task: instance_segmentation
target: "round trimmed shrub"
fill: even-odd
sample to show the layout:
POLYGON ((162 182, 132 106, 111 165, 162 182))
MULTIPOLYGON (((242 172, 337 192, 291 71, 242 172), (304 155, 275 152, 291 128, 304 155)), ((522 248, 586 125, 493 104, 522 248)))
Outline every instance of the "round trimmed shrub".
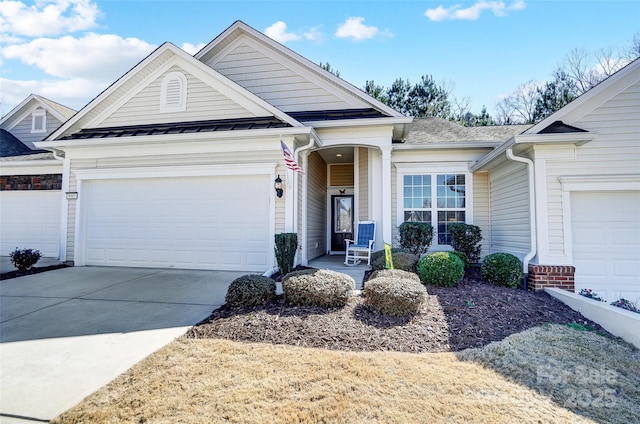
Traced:
POLYGON ((253 307, 261 305, 266 305, 273 302, 276 298, 276 284, 273 279, 260 275, 244 275, 232 281, 228 288, 225 298, 226 304, 231 307, 253 307))
MULTIPOLYGON (((371 261, 373 262, 380 259, 381 258, 385 259, 385 250, 384 249, 373 252, 371 256, 371 261)), ((396 253, 402 252, 405 253, 411 253, 409 250, 401 248, 390 248, 392 255, 396 253)))
POLYGON ((417 282, 421 282, 418 276, 415 272, 410 272, 398 269, 385 269, 381 270, 374 271, 371 275, 370 280, 377 278, 384 278, 407 279, 412 280, 417 282))
POLYGON ((466 253, 457 251, 454 251, 450 253, 452 253, 458 257, 463 263, 465 269, 467 269, 469 265, 469 261, 468 257, 466 253))
MULTIPOLYGON (((418 261, 418 256, 408 252, 403 251, 399 251, 392 254, 392 258, 394 269, 398 269, 410 272, 415 272, 415 267, 418 261)), ((382 257, 378 257, 376 260, 371 262, 371 266, 372 270, 380 270, 385 269, 386 259, 384 255, 382 257)))
POLYGON ((523 270, 523 265, 520 259, 512 254, 499 252, 488 255, 484 258, 481 267, 481 275, 484 280, 493 284, 514 288, 521 284, 524 275, 523 270))
POLYGON ((355 280, 350 276, 346 274, 324 269, 313 269, 309 270, 295 271, 286 275, 283 279, 282 283, 285 301, 293 305, 302 306, 316 306, 329 308, 334 307, 342 307, 347 303, 349 296, 349 292, 355 289, 355 280))
POLYGON ((454 287, 464 278, 464 265, 461 259, 451 252, 435 252, 420 259, 417 265, 417 273, 423 283, 441 286, 454 287))
POLYGON ((418 313, 426 299, 427 292, 425 287, 419 282, 412 279, 408 279, 391 277, 379 277, 368 281, 364 289, 364 302, 378 312, 385 315, 406 316, 418 313))

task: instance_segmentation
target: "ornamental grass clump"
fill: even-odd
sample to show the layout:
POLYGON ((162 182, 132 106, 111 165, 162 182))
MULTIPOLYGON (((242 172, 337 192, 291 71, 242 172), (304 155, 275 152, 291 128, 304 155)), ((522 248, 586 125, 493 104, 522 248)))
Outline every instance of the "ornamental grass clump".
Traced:
POLYGON ((420 282, 413 279, 392 277, 379 277, 369 280, 366 284, 364 290, 364 303, 379 313, 384 315, 403 316, 413 315, 419 312, 426 299, 427 293, 426 288, 420 282))
POLYGON ((260 275, 244 275, 231 282, 227 291, 225 298, 226 304, 231 307, 253 307, 262 305, 266 305, 275 301, 276 297, 276 284, 273 279, 260 275))
POLYGON ((355 289, 355 280, 350 276, 346 274, 324 269, 312 269, 292 272, 283 278, 282 283, 285 301, 290 304, 298 306, 315 306, 328 308, 337 307, 343 307, 347 302, 351 291, 355 289))
MULTIPOLYGON (((395 252, 392 251, 391 255, 394 269, 398 269, 403 270, 409 272, 414 272, 417 263, 419 258, 415 255, 411 253, 403 251, 399 251, 395 252)), ((372 270, 380 270, 385 269, 386 264, 386 260, 385 256, 380 257, 372 261, 371 266, 372 270)))
POLYGON ((481 275, 484 280, 490 283, 507 287, 514 288, 521 284, 523 279, 523 265, 519 258, 511 254, 500 252, 487 255, 484 259, 481 266, 481 275))
POLYGON ((417 265, 417 273, 423 283, 437 285, 437 286, 454 287, 458 285, 462 280, 465 272, 462 260, 457 256, 450 252, 435 252, 420 259, 417 265))

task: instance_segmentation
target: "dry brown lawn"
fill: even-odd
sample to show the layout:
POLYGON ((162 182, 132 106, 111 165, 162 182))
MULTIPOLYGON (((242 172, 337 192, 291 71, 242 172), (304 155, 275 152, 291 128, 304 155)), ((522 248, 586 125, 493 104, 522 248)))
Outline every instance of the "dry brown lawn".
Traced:
POLYGON ((557 324, 535 328, 481 348, 454 353, 347 352, 319 349, 212 339, 179 339, 144 360, 72 409, 55 419, 54 423, 446 423, 488 422, 497 423, 640 422, 640 355, 637 349, 590 332, 578 331, 557 324), (584 365, 600 370, 587 381, 579 375, 584 365), (594 389, 613 390, 607 402, 595 402, 598 394, 594 389), (583 395, 589 390, 589 400, 583 395))

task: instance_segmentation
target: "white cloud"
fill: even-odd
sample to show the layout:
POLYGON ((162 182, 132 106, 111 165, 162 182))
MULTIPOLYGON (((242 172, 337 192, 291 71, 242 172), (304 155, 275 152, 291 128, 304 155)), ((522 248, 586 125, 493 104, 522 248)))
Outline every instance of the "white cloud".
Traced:
POLYGON ((287 27, 286 23, 282 21, 278 21, 265 29, 264 34, 276 41, 283 44, 289 41, 295 41, 300 40, 301 36, 294 33, 287 32, 287 27))
MULTIPOLYGON (((374 26, 368 26, 363 23, 366 18, 360 17, 349 17, 345 22, 339 25, 334 35, 339 38, 351 38, 358 41, 373 38, 380 34, 381 34, 378 28, 374 26)), ((388 36, 394 36, 387 31, 382 34, 388 36)))
POLYGON ((186 42, 181 45, 181 49, 190 54, 193 55, 205 47, 205 43, 194 44, 186 42))
POLYGON ((479 1, 469 7, 463 9, 461 5, 455 5, 447 8, 440 6, 434 9, 427 9, 424 15, 432 21, 455 20, 477 20, 484 10, 489 10, 496 16, 506 16, 509 12, 522 10, 527 6, 523 0, 516 0, 509 5, 501 1, 479 1))
POLYGON ((77 110, 81 108, 89 101, 96 96, 103 90, 107 88, 111 81, 98 84, 93 80, 82 79, 50 80, 15 80, 0 78, 0 84, 2 87, 0 94, 0 114, 4 115, 21 102, 31 93, 38 94, 77 110))
POLYGON ((323 37, 320 26, 316 26, 311 28, 303 33, 304 38, 310 41, 315 41, 317 42, 322 41, 323 37))
POLYGON ((23 36, 30 37, 40 37, 60 34, 64 32, 71 32, 90 29, 97 26, 96 20, 101 15, 97 5, 89 0, 45 0, 38 1, 33 5, 29 6, 19 1, 0 1, 0 26, 4 38, 8 34, 13 37, 23 36))
POLYGON ((117 35, 88 33, 81 38, 66 36, 58 39, 46 38, 38 38, 27 43, 8 46, 3 49, 2 54, 5 59, 19 60, 24 64, 43 70, 47 75, 63 78, 77 78, 98 81, 114 81, 151 52, 156 46, 136 38, 123 38, 117 35))

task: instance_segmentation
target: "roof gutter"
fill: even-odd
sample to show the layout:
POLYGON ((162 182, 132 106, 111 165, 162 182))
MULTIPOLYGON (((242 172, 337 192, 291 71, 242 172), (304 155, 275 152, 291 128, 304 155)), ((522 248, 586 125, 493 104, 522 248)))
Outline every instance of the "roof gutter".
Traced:
POLYGON ((523 280, 523 289, 527 290, 528 267, 529 263, 537 253, 537 241, 536 236, 537 234, 535 198, 535 186, 533 162, 530 159, 514 155, 513 152, 512 147, 506 148, 506 157, 511 160, 527 164, 529 185, 529 198, 530 220, 531 221, 530 230, 531 250, 525 257, 523 260, 523 271, 524 275, 523 280))
MULTIPOLYGON (((308 262, 306 242, 307 224, 306 216, 305 212, 307 207, 307 190, 303 190, 302 197, 302 209, 303 213, 302 220, 302 226, 300 234, 301 257, 298 262, 306 266, 308 262)), ((299 189, 298 191, 299 178, 295 177, 293 182, 294 192, 294 199, 292 208, 293 222, 293 228, 294 232, 298 233, 298 216, 297 211, 298 197, 299 189)), ((294 151, 294 160, 299 163, 299 156, 301 152, 309 150, 315 145, 317 139, 317 135, 314 130, 313 133, 308 144, 297 148, 294 151)), ((302 174, 302 186, 306 187, 307 183, 308 159, 304 165, 307 166, 306 172, 302 174)))

